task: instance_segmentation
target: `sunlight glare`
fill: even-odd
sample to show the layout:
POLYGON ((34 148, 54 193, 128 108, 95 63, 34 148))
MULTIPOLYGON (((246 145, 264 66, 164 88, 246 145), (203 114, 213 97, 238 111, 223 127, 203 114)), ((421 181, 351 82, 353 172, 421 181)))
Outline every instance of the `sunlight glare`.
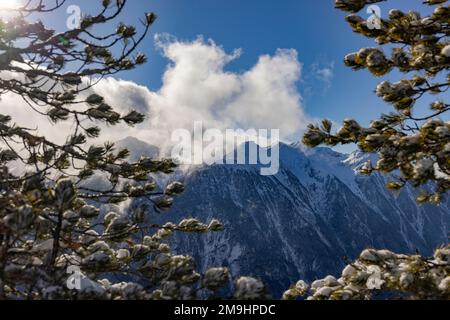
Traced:
POLYGON ((20 5, 20 1, 18 0, 0 0, 0 10, 3 9, 14 9, 19 7, 20 5))

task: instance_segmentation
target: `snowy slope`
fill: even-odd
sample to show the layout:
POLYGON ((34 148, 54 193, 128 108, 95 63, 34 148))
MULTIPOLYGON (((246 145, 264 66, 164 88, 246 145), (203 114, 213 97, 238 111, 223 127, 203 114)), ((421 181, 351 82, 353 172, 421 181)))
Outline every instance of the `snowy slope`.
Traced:
POLYGON ((224 232, 206 235, 177 235, 172 244, 177 252, 195 255, 201 268, 224 265, 229 266, 235 275, 242 274, 260 277, 270 284, 273 294, 278 295, 298 278, 310 280, 328 274, 336 273, 348 258, 353 259, 365 247, 386 248, 400 252, 413 252, 417 250, 425 254, 430 254, 432 249, 447 241, 450 228, 450 210, 448 204, 437 207, 429 205, 418 206, 414 199, 414 190, 408 188, 396 195, 385 190, 386 179, 380 176, 362 177, 355 174, 355 168, 367 158, 359 154, 344 155, 325 148, 307 150, 300 146, 282 144, 280 148, 280 172, 274 176, 260 176, 258 166, 230 165, 218 165, 191 169, 184 177, 186 191, 175 200, 174 207, 163 218, 177 222, 188 215, 207 222, 214 217, 219 219, 227 226, 224 232))

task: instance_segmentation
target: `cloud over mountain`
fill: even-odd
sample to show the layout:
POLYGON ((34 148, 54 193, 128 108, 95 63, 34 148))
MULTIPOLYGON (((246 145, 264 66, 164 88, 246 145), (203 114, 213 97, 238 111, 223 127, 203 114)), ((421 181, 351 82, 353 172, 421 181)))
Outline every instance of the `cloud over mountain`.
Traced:
MULTIPOLYGON (((281 139, 297 138, 309 120, 302 107, 301 98, 296 86, 301 74, 302 67, 295 50, 279 49, 272 55, 261 55, 254 66, 244 72, 233 72, 226 70, 227 64, 241 56, 239 50, 229 53, 211 40, 206 41, 200 37, 193 41, 184 42, 164 36, 156 36, 156 42, 165 57, 170 61, 164 73, 161 88, 155 92, 133 82, 112 78, 103 79, 93 90, 105 97, 106 101, 121 111, 126 112, 133 108, 147 115, 147 120, 135 128, 122 127, 104 128, 107 140, 117 140, 127 135, 136 137, 159 146, 167 146, 172 131, 179 128, 192 129, 194 121, 202 121, 205 128, 213 127, 218 129, 235 128, 280 129, 281 139)), ((68 123, 55 126, 39 116, 34 117, 21 98, 10 94, 2 95, 2 113, 11 115, 21 125, 38 129, 41 134, 58 139, 62 129, 66 132, 72 129, 72 124, 68 123)))

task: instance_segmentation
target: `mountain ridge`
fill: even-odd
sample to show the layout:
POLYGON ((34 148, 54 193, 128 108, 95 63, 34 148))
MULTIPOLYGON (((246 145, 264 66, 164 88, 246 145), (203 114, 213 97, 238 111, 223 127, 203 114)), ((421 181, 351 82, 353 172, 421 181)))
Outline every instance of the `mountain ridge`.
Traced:
POLYGON ((450 229, 450 213, 448 201, 439 207, 428 205, 419 206, 415 201, 416 190, 409 186, 396 195, 385 189, 387 178, 378 174, 367 177, 357 176, 354 169, 367 157, 357 153, 345 155, 326 148, 304 150, 301 146, 280 144, 280 170, 275 176, 260 176, 258 166, 232 165, 216 165, 191 168, 178 176, 182 178, 186 188, 185 192, 175 199, 173 207, 168 213, 154 219, 179 221, 189 215, 206 222, 216 217, 225 224, 225 231, 216 234, 198 235, 175 234, 170 243, 175 252, 193 255, 202 270, 216 266, 229 266, 233 275, 249 275, 261 278, 268 284, 272 292, 277 295, 298 279, 313 280, 328 274, 335 274, 346 264, 346 260, 355 258, 364 248, 371 247, 405 253, 419 252, 428 256, 435 247, 448 242, 447 234, 450 229))

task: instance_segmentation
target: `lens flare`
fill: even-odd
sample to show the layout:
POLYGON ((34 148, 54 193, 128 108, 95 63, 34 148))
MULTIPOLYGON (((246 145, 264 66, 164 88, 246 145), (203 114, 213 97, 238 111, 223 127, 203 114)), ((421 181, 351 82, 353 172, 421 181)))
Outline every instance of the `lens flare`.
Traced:
POLYGON ((0 10, 3 9, 14 9, 19 7, 20 5, 20 0, 1 0, 0 3, 0 10))

